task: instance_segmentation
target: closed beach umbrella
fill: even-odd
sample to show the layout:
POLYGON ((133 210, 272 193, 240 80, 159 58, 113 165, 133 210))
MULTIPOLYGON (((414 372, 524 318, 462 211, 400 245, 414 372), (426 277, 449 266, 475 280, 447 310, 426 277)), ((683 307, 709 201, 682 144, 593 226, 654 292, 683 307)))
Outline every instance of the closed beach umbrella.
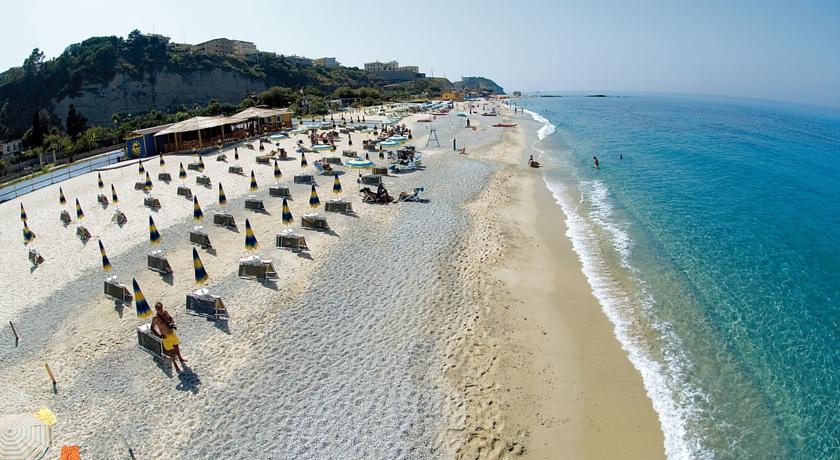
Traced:
POLYGON ((220 205, 225 205, 227 202, 224 190, 221 183, 220 182, 218 188, 219 190, 218 201, 220 205))
POLYGON ((155 245, 161 243, 161 236, 158 231, 152 216, 149 216, 149 233, 150 243, 155 245))
POLYGON ((309 200, 309 204, 311 208, 316 208, 320 206, 320 201, 317 194, 314 183, 311 187, 311 191, 309 200))
POLYGON ((84 214, 79 202, 78 198, 76 198, 75 201, 77 219, 82 219, 84 218, 84 214))
POLYGON ((100 173, 98 173, 98 188, 100 189, 104 188, 104 183, 100 173))
POLYGON ((148 191, 152 190, 153 186, 151 178, 148 172, 146 172, 145 177, 144 190, 148 191))
POLYGON ((67 201, 63 192, 63 190, 60 186, 59 192, 60 190, 60 194, 59 201, 61 205, 65 205, 67 201))
POLYGON ((138 318, 146 318, 152 316, 152 312, 144 296, 136 279, 132 279, 136 312, 138 318))
POLYGON ((379 156, 379 159, 383 159, 384 161, 385 155, 384 157, 384 152, 380 149, 378 156, 379 156))
POLYGON ((165 162, 164 158, 162 154, 160 154, 159 157, 159 163, 161 167, 165 166, 165 162))
POLYGON ((179 163, 179 178, 182 179, 186 179, 187 175, 187 174, 183 166, 183 163, 179 163))
POLYGON ((26 222, 27 220, 27 216, 26 212, 22 203, 20 203, 20 218, 22 222, 26 222))
POLYGON ((138 162, 139 167, 138 168, 138 172, 141 176, 145 174, 145 168, 144 168, 142 160, 138 162))
POLYGON ((112 201, 115 205, 119 203, 119 200, 113 184, 111 186, 112 197, 112 201))
POLYGON ((282 209, 282 222, 286 225, 291 225, 294 221, 292 214, 290 211, 286 198, 283 198, 282 209))
POLYGON ((301 161, 300 163, 301 167, 307 167, 308 165, 307 160, 306 162, 305 154, 303 153, 301 153, 301 161))
POLYGON ((274 160, 274 176, 277 181, 281 180, 282 174, 278 164, 277 160, 274 160))
POLYGON ((197 197, 198 196, 194 196, 194 210, 193 214, 194 220, 198 221, 202 220, 204 216, 199 204, 197 197))
POLYGON ((28 222, 24 220, 23 225, 24 223, 23 232, 23 236, 25 245, 27 245, 35 239, 35 235, 34 232, 32 232, 28 226, 28 222))
POLYGON ((250 187, 250 191, 255 191, 259 188, 258 187, 253 169, 251 172, 250 187))
POLYGON ((336 173, 334 177, 333 192, 334 193, 339 195, 342 191, 341 183, 340 182, 338 173, 336 173))
POLYGON ((250 224, 249 220, 246 217, 245 226, 246 224, 246 229, 245 246, 246 250, 253 250, 258 247, 258 243, 250 224))
POLYGON ((202 172, 204 171, 205 166, 203 161, 203 157, 199 156, 199 171, 202 172))
POLYGON ((199 257, 199 255, 195 247, 193 247, 192 251, 194 270, 194 274, 195 280, 197 284, 202 284, 208 279, 208 275, 199 257))
POLYGON ((17 459, 34 460, 44 458, 50 446, 52 440, 50 427, 30 414, 22 414, 18 415, 8 415, 0 416, 0 459, 17 459))
POLYGON ((238 161, 239 159, 238 151, 238 147, 235 147, 234 159, 238 161))
POLYGON ((108 258, 103 244, 101 240, 98 241, 102 262, 103 270, 108 271, 112 270, 112 266, 108 258))

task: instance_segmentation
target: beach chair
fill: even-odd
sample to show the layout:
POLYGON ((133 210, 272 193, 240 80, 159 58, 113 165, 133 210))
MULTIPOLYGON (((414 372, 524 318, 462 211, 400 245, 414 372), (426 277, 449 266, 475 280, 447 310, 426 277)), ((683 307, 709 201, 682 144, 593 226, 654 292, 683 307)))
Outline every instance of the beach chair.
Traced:
POLYGON ((135 190, 145 190, 145 182, 141 181, 142 182, 135 182, 134 187, 135 190))
POLYGON ((269 278, 277 278, 277 274, 275 269, 271 260, 263 260, 258 256, 252 256, 240 260, 238 274, 240 278, 265 280, 269 278))
POLYGON ((386 176, 388 175, 388 168, 384 166, 374 166, 371 171, 373 175, 386 176))
POLYGON ((84 226, 80 225, 78 225, 76 230, 76 234, 81 240, 86 241, 90 239, 91 237, 91 233, 84 226))
POLYGON ((144 198, 144 206, 154 209, 159 209, 161 206, 159 199, 154 197, 149 196, 144 198))
POLYGON ((273 155, 258 155, 260 156, 256 156, 256 162, 257 164, 261 164, 270 165, 270 163, 273 157, 273 155))
POLYGON ((185 186, 178 186, 177 191, 177 195, 182 196, 186 198, 191 200, 193 197, 193 195, 190 188, 185 186))
POLYGON ((304 236, 295 233, 290 229, 286 229, 276 235, 276 246, 279 248, 288 248, 294 250, 309 250, 304 236))
POLYGON ((357 151, 353 150, 344 150, 343 149, 342 154, 343 157, 356 158, 358 155, 357 151))
POLYGON ((398 201, 403 202, 419 202, 424 200, 420 197, 420 193, 426 190, 422 187, 417 187, 419 188, 415 188, 413 193, 408 195, 402 195, 398 199, 398 201))
POLYGON ((212 248, 212 245, 210 241, 209 237, 205 231, 203 231, 203 226, 196 226, 189 232, 189 239, 190 243, 201 247, 201 248, 206 250, 212 248))
POLYGON ((225 154, 220 154, 216 156, 216 161, 219 162, 227 162, 227 158, 225 154))
POLYGON ((244 175, 243 169, 241 166, 237 165, 230 165, 227 172, 235 174, 244 175))
POLYGON ((188 170, 193 170, 198 171, 202 169, 201 164, 197 162, 193 162, 188 164, 188 170))
POLYGON ((105 207, 109 204, 109 201, 106 195, 102 193, 97 194, 97 202, 101 204, 104 208, 105 207))
POLYGON ((325 163, 330 164, 341 165, 342 163, 341 158, 339 157, 324 157, 323 160, 325 163))
POLYGON ((375 174, 369 174, 367 175, 363 175, 361 179, 363 185, 373 185, 377 186, 382 184, 382 176, 375 174))
POLYGON ((114 214, 112 218, 112 221, 116 223, 116 224, 120 226, 124 225, 127 221, 127 217, 125 215, 121 210, 117 209, 114 214))
POLYGON ((308 185, 314 184, 314 178, 312 175, 306 174, 303 174, 299 175, 295 175, 293 179, 293 183, 310 184, 308 185))
POLYGON ((71 221, 71 217, 68 211, 66 210, 62 210, 60 214, 60 220, 63 224, 68 225, 71 221))
POLYGON ((33 266, 37 266, 44 262, 44 259, 36 249, 32 248, 31 247, 28 251, 28 258, 30 262, 31 262, 33 266))
POLYGON ((245 209, 248 210, 265 213, 266 209, 263 203, 263 201, 257 198, 253 195, 249 195, 245 201, 245 209))
POLYGON ((208 289, 204 288, 200 288, 186 295, 186 305, 187 313, 190 314, 217 320, 227 320, 229 317, 222 297, 210 294, 208 289))
POLYGON ((326 217, 321 216, 315 212, 310 214, 306 214, 301 218, 302 227, 304 228, 316 230, 329 230, 330 228, 327 222, 326 217))
POLYGON ((147 266, 150 270, 166 275, 172 274, 173 271, 168 261, 164 256, 162 250, 155 250, 147 255, 147 266))
POLYGON ((352 203, 348 201, 340 199, 334 199, 328 200, 325 204, 325 211, 329 212, 348 213, 353 213, 352 203))
POLYGON ((196 176, 196 183, 207 187, 212 187, 212 185, 210 177, 204 174, 203 174, 196 176))
POLYGON ((269 195, 275 197, 291 197, 291 195, 288 187, 286 186, 275 185, 269 187, 269 195))
POLYGON ((226 213, 222 213, 216 212, 213 216, 213 223, 216 225, 228 228, 236 229, 236 223, 233 215, 226 213))
POLYGON ((130 304, 132 301, 132 295, 128 289, 122 284, 117 281, 117 276, 112 276, 104 279, 104 294, 108 297, 118 302, 125 304, 130 304))
POLYGON ((151 332, 151 323, 150 323, 137 326, 138 347, 160 362, 164 362, 170 358, 165 354, 161 338, 158 337, 151 332))
POLYGON ((171 174, 167 172, 159 172, 158 175, 158 180, 167 183, 171 182, 171 174))

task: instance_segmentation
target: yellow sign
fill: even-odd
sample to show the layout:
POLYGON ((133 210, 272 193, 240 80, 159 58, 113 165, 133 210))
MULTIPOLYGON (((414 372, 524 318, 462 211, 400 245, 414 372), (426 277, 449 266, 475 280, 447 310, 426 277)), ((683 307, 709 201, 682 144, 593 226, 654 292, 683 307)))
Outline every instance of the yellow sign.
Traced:
POLYGON ((135 156, 139 156, 141 153, 142 147, 139 141, 134 141, 132 144, 131 148, 132 150, 132 154, 135 156))

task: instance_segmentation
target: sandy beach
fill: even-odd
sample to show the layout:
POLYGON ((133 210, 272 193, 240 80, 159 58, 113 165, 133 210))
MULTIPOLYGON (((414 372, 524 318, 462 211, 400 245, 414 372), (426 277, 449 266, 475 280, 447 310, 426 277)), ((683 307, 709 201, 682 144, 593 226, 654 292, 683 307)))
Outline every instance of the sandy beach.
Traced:
MULTIPOLYGON (((212 188, 196 185, 194 170, 181 182, 177 165, 194 161, 191 155, 165 156, 172 183, 157 182, 158 158, 144 162, 163 206, 156 212, 143 206, 144 193, 132 187, 140 178, 136 164, 101 172, 106 189, 99 191, 93 172, 1 204, 0 265, 3 293, 0 297, 0 413, 32 412, 47 406, 59 417, 53 431, 55 452, 63 444, 80 444, 84 458, 128 458, 127 444, 138 458, 655 458, 664 456, 661 428, 638 374, 627 359, 589 287, 565 233, 562 212, 543 185, 540 172, 525 166, 536 124, 525 117, 507 117, 520 126, 508 130, 490 127, 504 117, 472 117, 473 131, 452 115, 435 120, 441 148, 426 147, 429 124, 406 118, 426 169, 384 179, 392 195, 424 186, 426 203, 362 204, 354 170, 342 175, 343 197, 352 200, 356 215, 326 213, 331 232, 300 230, 300 217, 309 211, 309 185, 292 184, 292 176, 302 170, 292 147, 300 135, 280 142, 295 159, 281 162, 282 184, 291 186, 294 229, 306 236, 310 251, 301 255, 274 247, 274 234, 285 228, 280 217, 281 199, 268 196, 268 185, 275 183, 272 166, 255 164, 256 151, 238 147, 245 176, 227 173, 228 164, 203 156, 212 188), (133 306, 119 307, 102 295, 102 279, 113 274, 128 287, 135 277, 149 302, 163 301, 175 317, 189 369, 179 374, 137 348, 135 326, 149 321, 136 318, 133 306), (193 190, 207 216, 202 223, 215 249, 198 251, 210 278, 205 287, 224 297, 231 315, 226 325, 186 314, 184 295, 195 288, 188 232, 193 226, 193 202, 175 194, 182 182, 193 190), (261 247, 253 253, 274 261, 279 278, 266 284, 237 277, 238 260, 252 254, 244 249, 244 219, 249 218, 261 247), (146 254, 162 248, 175 270, 171 280, 146 269, 146 254), (96 193, 109 194, 114 183, 128 222, 121 228, 111 221, 115 206, 99 206, 96 193), (86 216, 81 222, 94 235, 86 244, 78 239, 73 202, 78 197, 86 216), (19 208, 22 201, 37 239, 28 247, 22 244, 19 208), (212 212, 224 210, 235 215, 237 232, 212 225, 212 212), (243 202, 251 192, 265 201, 268 214, 245 211, 243 202), (153 217, 164 242, 156 247, 148 242, 148 215, 153 217), (96 240, 102 240, 114 269, 103 273, 96 240), (33 270, 26 253, 34 245, 46 261, 33 270), (42 365, 49 363, 59 381, 55 394, 42 365), (217 183, 224 184, 228 205, 217 204, 217 183), (58 219, 61 208, 70 211, 74 221, 65 227, 58 219), (250 170, 256 174, 259 191, 248 191, 250 170), (13 322, 22 339, 16 347, 8 322, 13 322), (453 137, 468 155, 457 155, 451 148, 453 137), (59 184, 69 202, 59 206, 59 184)), ((316 176, 321 202, 332 198, 332 177, 316 176)), ((344 135, 337 149, 360 149, 363 136, 354 134, 351 148, 344 135)), ((233 164, 233 146, 224 151, 233 164)), ((319 155, 306 155, 310 165, 319 155)))

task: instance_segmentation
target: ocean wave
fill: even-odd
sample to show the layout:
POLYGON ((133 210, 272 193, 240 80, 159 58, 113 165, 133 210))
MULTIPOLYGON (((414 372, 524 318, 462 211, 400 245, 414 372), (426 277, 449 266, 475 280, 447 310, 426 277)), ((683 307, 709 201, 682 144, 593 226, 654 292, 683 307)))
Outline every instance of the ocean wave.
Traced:
POLYGON ((539 140, 543 140, 546 137, 552 134, 556 131, 556 126, 552 124, 549 120, 534 112, 526 109, 524 109, 524 112, 529 114, 534 120, 543 124, 543 125, 537 132, 537 136, 539 140))

